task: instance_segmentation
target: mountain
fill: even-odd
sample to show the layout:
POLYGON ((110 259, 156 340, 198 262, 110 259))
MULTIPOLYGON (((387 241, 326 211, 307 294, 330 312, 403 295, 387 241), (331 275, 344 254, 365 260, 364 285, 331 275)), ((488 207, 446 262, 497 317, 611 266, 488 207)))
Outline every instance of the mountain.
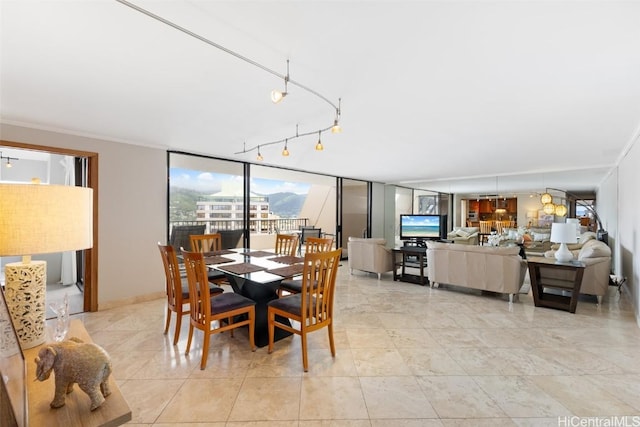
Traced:
POLYGON ((289 192, 282 192, 278 193, 267 194, 269 199, 270 211, 282 218, 294 218, 298 217, 307 196, 289 192))
MULTIPOLYGON (((197 202, 200 197, 209 195, 211 193, 175 187, 171 187, 170 192, 170 221, 192 221, 196 220, 195 207, 197 202)), ((281 192, 266 195, 269 199, 270 211, 282 218, 297 218, 307 196, 289 192, 281 192)))

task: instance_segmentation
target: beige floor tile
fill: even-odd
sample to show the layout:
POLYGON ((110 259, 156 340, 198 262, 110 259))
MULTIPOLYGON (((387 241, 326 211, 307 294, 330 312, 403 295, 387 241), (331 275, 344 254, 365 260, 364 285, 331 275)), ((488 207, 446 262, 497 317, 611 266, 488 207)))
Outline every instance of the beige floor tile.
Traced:
POLYGON ((283 377, 281 378, 246 378, 239 392, 229 416, 229 421, 292 420, 298 419, 299 415, 301 388, 301 377, 283 377))
POLYGON ((437 415, 415 378, 411 376, 406 376, 402 377, 362 377, 360 380, 370 418, 373 419, 386 419, 437 418, 437 415))
POLYGON ((365 419, 369 418, 360 383, 356 377, 310 377, 302 379, 302 390, 300 396, 299 414, 300 420, 323 420, 365 419))
POLYGON ((539 388, 525 377, 521 376, 476 376, 472 378, 502 409, 509 417, 540 417, 563 416, 571 415, 570 411, 553 398, 539 388))
POLYGON ((348 328, 346 332, 351 349, 364 348, 377 348, 381 349, 390 348, 395 348, 395 346, 388 331, 383 328, 375 328, 371 327, 367 329, 361 328, 348 328))
POLYGON ((186 422, 225 421, 228 417, 242 383, 242 379, 187 379, 171 401, 162 412, 156 421, 165 423, 186 422))
POLYGON ((410 369, 413 375, 421 376, 426 375, 465 375, 466 373, 462 366, 455 361, 450 355, 448 351, 441 348, 399 348, 398 351, 407 365, 410 369))
POLYGON ((417 329, 413 328, 389 328, 387 330, 392 342, 396 348, 442 348, 439 344, 431 335, 428 331, 422 328, 417 329))
POLYGON ((454 348, 448 350, 448 354, 467 375, 517 375, 523 372, 516 366, 512 365, 512 361, 501 356, 505 352, 500 352, 496 349, 486 348, 454 348))
POLYGON ((640 375, 630 375, 593 375, 588 377, 589 380, 598 387, 608 392, 608 393, 636 409, 640 416, 640 375))
POLYGON ((418 378, 418 382, 428 399, 440 418, 503 418, 508 417, 493 399, 479 387, 471 377, 465 376, 423 376, 418 378))
POLYGON ((132 411, 132 423, 152 423, 156 421, 158 417, 171 401, 176 393, 182 386, 186 380, 128 380, 120 384, 120 389, 132 411))
POLYGON ((586 376, 539 376, 537 377, 531 377, 531 381, 539 388, 559 402, 568 409, 575 415, 582 417, 592 417, 616 415, 638 415, 637 410, 607 392, 602 388, 593 384, 586 376))
POLYGON ((400 354, 396 349, 362 348, 354 348, 352 352, 357 372, 359 376, 386 376, 411 375, 411 371, 400 354))
POLYGON ((512 419, 506 418, 493 418, 489 419, 475 418, 469 419, 443 419, 442 422, 444 427, 512 427, 517 426, 512 419))

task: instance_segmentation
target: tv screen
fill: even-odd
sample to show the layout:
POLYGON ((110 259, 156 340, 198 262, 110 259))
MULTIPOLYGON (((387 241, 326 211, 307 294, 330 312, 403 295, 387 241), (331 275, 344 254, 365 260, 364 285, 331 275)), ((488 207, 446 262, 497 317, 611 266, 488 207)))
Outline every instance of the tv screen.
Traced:
POLYGON ((404 240, 417 239, 415 240, 428 239, 439 239, 442 235, 441 230, 444 221, 442 216, 437 215, 413 214, 409 215, 405 214, 400 216, 400 239, 404 240))

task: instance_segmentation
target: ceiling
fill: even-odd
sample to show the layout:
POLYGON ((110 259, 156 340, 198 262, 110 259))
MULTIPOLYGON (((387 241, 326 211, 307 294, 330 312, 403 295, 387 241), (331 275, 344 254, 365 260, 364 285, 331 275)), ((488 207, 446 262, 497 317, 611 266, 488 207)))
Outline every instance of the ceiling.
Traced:
POLYGON ((495 193, 538 190, 551 186, 575 191, 594 190, 640 134, 640 1, 303 1, 133 1, 132 3, 186 30, 188 34, 115 0, 63 1, 0 0, 0 110, 2 122, 95 137, 116 141, 254 162, 258 151, 240 152, 262 144, 263 164, 454 193, 495 193), (332 125, 339 104, 342 134, 322 133, 323 152, 313 150, 320 130, 332 125), (288 59, 290 63, 289 95, 278 105, 269 101, 271 89, 283 89, 288 59), (284 144, 263 145, 288 138, 289 157, 280 156, 284 144))

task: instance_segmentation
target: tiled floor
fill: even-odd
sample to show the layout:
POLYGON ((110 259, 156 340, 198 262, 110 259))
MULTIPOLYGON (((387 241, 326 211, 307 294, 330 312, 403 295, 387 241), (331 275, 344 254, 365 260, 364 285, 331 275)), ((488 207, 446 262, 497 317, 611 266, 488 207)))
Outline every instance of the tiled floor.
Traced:
POLYGON ((325 329, 310 336, 310 372, 303 374, 299 337, 292 337, 276 343, 274 354, 268 355, 266 347, 250 352, 245 331, 213 337, 206 371, 199 370, 201 335, 197 335, 189 357, 184 356, 188 327, 186 316, 178 346, 172 346, 173 324, 169 336, 163 335, 165 304, 164 299, 81 316, 94 340, 105 347, 114 361, 114 374, 133 411, 133 425, 174 426, 477 426, 548 426, 588 424, 568 424, 569 416, 586 417, 636 416, 640 415, 640 333, 629 303, 613 289, 601 308, 592 300, 580 300, 576 314, 533 306, 531 295, 520 295, 520 302, 509 306, 506 297, 448 288, 436 289, 392 281, 389 273, 379 282, 374 275, 356 273, 350 277, 345 263, 339 274, 335 312, 337 355, 332 360, 325 329), (568 423, 559 425, 559 416, 568 423))

